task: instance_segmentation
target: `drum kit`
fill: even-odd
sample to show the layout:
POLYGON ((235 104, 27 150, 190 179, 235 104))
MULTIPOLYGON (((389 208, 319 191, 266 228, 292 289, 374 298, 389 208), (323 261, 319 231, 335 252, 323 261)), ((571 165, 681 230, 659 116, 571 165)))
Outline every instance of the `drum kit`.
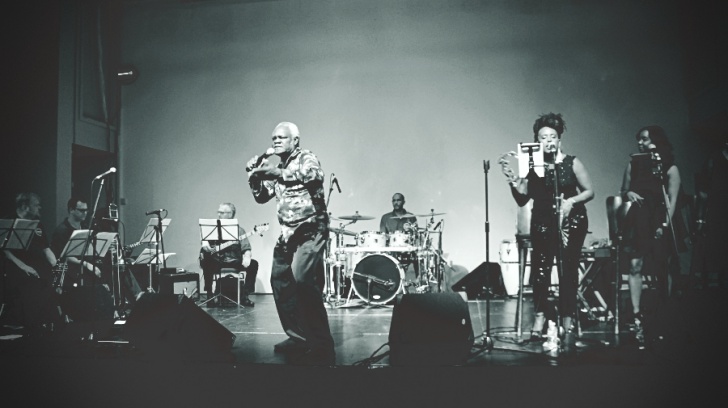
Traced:
POLYGON ((378 231, 367 230, 360 232, 355 232, 345 229, 348 225, 361 221, 374 220, 372 216, 360 215, 357 211, 354 215, 330 216, 331 220, 341 222, 339 227, 329 227, 330 235, 325 259, 326 263, 326 283, 325 294, 327 303, 337 306, 351 303, 352 293, 367 304, 384 305, 390 302, 399 294, 441 291, 442 275, 445 266, 442 257, 442 241, 443 219, 436 223, 434 218, 446 213, 409 214, 393 218, 405 218, 424 217, 428 218, 425 227, 408 226, 405 231, 398 231, 388 234, 378 231), (414 269, 416 277, 406 279, 407 273, 409 267, 414 269), (346 242, 347 237, 353 238, 353 242, 346 242))

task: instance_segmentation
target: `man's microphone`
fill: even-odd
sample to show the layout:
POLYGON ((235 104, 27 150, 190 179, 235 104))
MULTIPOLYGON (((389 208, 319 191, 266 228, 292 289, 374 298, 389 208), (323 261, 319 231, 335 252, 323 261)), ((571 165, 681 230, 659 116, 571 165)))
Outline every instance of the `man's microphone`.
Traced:
POLYGON ((150 215, 155 214, 159 216, 161 213, 162 212, 166 212, 166 210, 164 209, 160 209, 156 210, 152 210, 145 213, 146 216, 150 215))
POLYGON ((246 172, 249 172, 258 167, 261 165, 263 160, 269 157, 275 153, 275 150, 271 147, 267 149, 265 153, 261 154, 258 158, 256 163, 254 167, 252 167, 246 166, 246 172))
POLYGON ((103 178, 108 175, 116 172, 116 168, 115 167, 111 167, 109 170, 97 176, 96 176, 94 180, 98 180, 103 178))
POLYGON ((334 174, 333 172, 331 175, 333 183, 335 184, 339 193, 343 192, 342 191, 339 185, 338 180, 334 174))

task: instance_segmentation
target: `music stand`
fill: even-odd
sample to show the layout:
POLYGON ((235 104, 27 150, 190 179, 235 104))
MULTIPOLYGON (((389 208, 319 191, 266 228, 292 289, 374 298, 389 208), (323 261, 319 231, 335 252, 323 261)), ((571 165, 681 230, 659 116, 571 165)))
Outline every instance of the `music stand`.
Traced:
POLYGON ((161 235, 165 232, 171 221, 171 218, 162 219, 162 230, 157 234, 158 224, 156 219, 149 219, 148 223, 144 230, 138 243, 146 243, 150 245, 153 244, 157 245, 160 241, 157 236, 158 234, 161 239, 161 235))
MULTIPOLYGON (((95 259, 104 257, 118 233, 104 232, 98 232, 91 239, 94 245, 86 245, 91 230, 84 229, 74 230, 59 257, 59 261, 64 261, 71 256, 81 260, 84 258, 92 258, 92 265, 95 259), (86 251, 84 252, 84 247, 86 251)), ((81 265, 81 275, 83 272, 83 268, 81 265)))
POLYGON ((0 219, 0 249, 28 249, 32 238, 39 222, 38 220, 18 219, 0 219))
MULTIPOLYGON (((237 219, 199 219, 201 238, 202 241, 214 241, 218 246, 225 242, 238 241, 239 224, 237 219)), ((221 297, 239 306, 243 305, 229 298, 222 293, 222 287, 219 281, 222 277, 222 268, 216 273, 219 277, 216 283, 216 294, 200 304, 203 305, 216 299, 221 297)), ((239 280, 236 285, 240 285, 239 280)), ((239 269, 237 272, 240 273, 239 269)))
POLYGON ((152 285, 152 265, 166 264, 166 259, 175 254, 175 253, 160 253, 150 248, 145 248, 138 256, 133 263, 135 265, 140 264, 145 265, 143 264, 149 265, 149 279, 147 291, 154 294, 154 289, 152 285))
POLYGON ((237 219, 200 219, 199 222, 201 233, 201 241, 234 241, 238 240, 239 223, 237 219))
MULTIPOLYGON (((162 236, 171 222, 171 218, 157 219, 152 219, 150 218, 147 225, 142 233, 141 237, 137 243, 142 244, 146 243, 148 247, 155 246, 155 256, 160 257, 159 244, 161 242, 162 236)), ((149 274, 150 278, 148 288, 148 292, 154 292, 151 279, 152 273, 152 263, 148 262, 139 262, 142 264, 149 264, 149 274)), ((162 251, 161 256, 163 267, 166 267, 166 256, 164 256, 164 248, 162 245, 162 251)))

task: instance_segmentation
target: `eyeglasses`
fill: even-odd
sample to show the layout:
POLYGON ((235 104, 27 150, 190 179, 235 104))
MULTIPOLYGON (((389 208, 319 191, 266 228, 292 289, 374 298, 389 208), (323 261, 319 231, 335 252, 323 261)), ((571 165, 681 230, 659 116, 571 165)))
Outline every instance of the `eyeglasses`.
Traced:
POLYGON ((232 213, 232 211, 217 211, 218 214, 228 214, 232 213))

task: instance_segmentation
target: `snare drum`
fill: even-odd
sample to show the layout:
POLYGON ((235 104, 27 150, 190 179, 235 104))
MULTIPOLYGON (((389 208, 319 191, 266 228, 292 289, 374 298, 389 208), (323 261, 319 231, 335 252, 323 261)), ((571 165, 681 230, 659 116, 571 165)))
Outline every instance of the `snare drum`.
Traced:
POLYGON ((389 235, 389 242, 388 246, 393 247, 401 247, 414 246, 414 238, 411 234, 400 231, 395 231, 389 235))
POLYGON ((387 246, 387 238, 386 234, 376 231, 365 231, 358 234, 357 239, 357 243, 359 247, 372 248, 378 248, 387 246))

